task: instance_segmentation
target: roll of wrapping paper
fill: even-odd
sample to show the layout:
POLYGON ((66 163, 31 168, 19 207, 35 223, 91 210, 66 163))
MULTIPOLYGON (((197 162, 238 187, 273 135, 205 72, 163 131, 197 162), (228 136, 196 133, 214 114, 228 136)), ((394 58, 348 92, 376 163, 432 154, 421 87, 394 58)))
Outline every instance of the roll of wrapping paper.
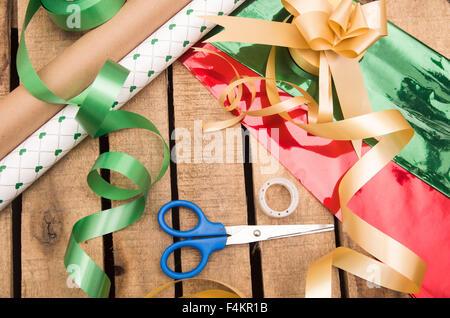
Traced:
POLYGON ((63 1, 45 0, 41 0, 42 6, 46 9, 49 16, 59 28, 68 31, 83 31, 92 29, 108 21, 119 11, 126 1, 127 0, 111 0, 107 1, 89 0, 79 1, 69 0, 63 1), (76 12, 80 12, 79 19, 75 18, 74 13, 76 12))
MULTIPOLYGON (((358 216, 418 254, 427 263, 427 271, 418 297, 450 297, 450 277, 446 274, 450 264, 450 246, 448 242, 448 229, 450 228, 449 199, 441 193, 393 162, 391 162, 366 184, 351 200, 349 206, 358 216)), ((294 176, 321 202, 340 219, 338 185, 341 178, 358 160, 350 142, 328 140, 310 135, 300 128, 285 121, 278 116, 260 118, 248 116, 243 122, 253 136, 270 152, 274 147, 274 143, 279 146, 276 153, 272 153, 289 172, 294 176), (270 134, 270 127, 279 127, 279 138, 273 139, 270 134)), ((228 65, 215 55, 189 51, 180 60, 216 98, 220 97, 225 86, 235 79, 235 74, 228 65)), ((220 53, 234 66, 241 75, 252 77, 257 74, 208 43, 201 47, 220 53)), ((251 109, 256 110, 270 106, 263 84, 255 83, 257 89, 256 98, 251 109)), ((307 118, 306 109, 299 109, 289 114, 298 122, 305 122, 307 118)), ((250 92, 244 90, 243 100, 248 104, 251 99, 250 92)), ((280 95, 285 98, 291 96, 280 89, 280 95)), ((363 147, 363 153, 367 153, 369 146, 363 147)), ((210 107, 219 107, 217 104, 210 107)))
MULTIPOLYGON (((67 99, 76 95, 86 88, 94 79, 107 59, 117 62, 125 56, 163 24, 183 8, 190 0, 165 1, 153 0, 128 0, 121 10, 109 21, 86 34, 40 70, 39 75, 45 84, 57 95, 67 99)), ((3 158, 18 145, 55 115, 62 108, 41 101, 33 97, 22 85, 0 100, 0 158, 3 158)))
MULTIPOLYGON (((244 0, 237 1, 233 0, 194 0, 180 11, 121 60, 120 64, 132 71, 113 106, 114 109, 119 109, 195 43, 211 29, 214 25, 196 16, 220 14, 228 14, 242 4, 244 0)), ((61 110, 9 154, 0 161, 0 211, 4 208, 18 195, 26 189, 87 136, 85 130, 74 120, 79 107, 73 105, 68 105, 61 110)))
MULTIPOLYGON (((32 64, 27 51, 25 37, 25 31, 34 16, 43 4, 40 0, 30 0, 27 7, 17 54, 17 71, 24 87, 36 98, 51 104, 68 103, 74 103, 80 108, 76 116, 76 120, 94 139, 114 131, 133 128, 146 129, 159 137, 163 145, 163 161, 158 174, 153 182, 147 168, 134 158, 126 154, 118 152, 105 152, 98 157, 87 177, 88 186, 99 196, 112 200, 129 200, 122 205, 91 214, 77 221, 73 227, 64 258, 64 263, 69 274, 77 285, 90 297, 109 297, 110 281, 107 275, 89 256, 79 244, 97 237, 121 230, 131 225, 140 218, 145 208, 148 195, 151 187, 163 177, 168 168, 170 160, 170 151, 162 136, 154 124, 146 118, 131 112, 110 109, 129 74, 129 70, 110 60, 106 61, 92 83, 83 92, 67 101, 54 93, 43 83, 32 64), (102 169, 116 171, 134 182, 138 189, 125 189, 116 187, 102 178, 98 170, 102 169)), ((80 27, 94 27, 102 23, 105 17, 101 14, 95 14, 95 7, 94 11, 80 27)), ((80 0, 85 4, 90 3, 101 7, 108 0, 101 0, 97 2, 90 0, 80 0)), ((114 14, 122 4, 118 2, 109 2, 118 4, 108 15, 114 14)))
MULTIPOLYGON (((408 145, 393 161, 446 195, 450 197, 450 105, 450 92, 449 88, 450 66, 448 59, 434 51, 394 25, 389 23, 388 28, 389 36, 382 38, 369 48, 360 64, 368 94, 374 111, 392 108, 400 110, 413 127, 416 133, 413 139, 408 145)), ((212 44, 260 75, 264 74, 270 46, 233 42, 218 43, 212 44)), ((318 92, 318 78, 305 72, 297 66, 291 57, 287 48, 278 48, 276 65, 278 78, 299 85, 316 99, 318 92)), ((276 21, 283 21, 289 14, 284 8, 280 1, 260 0, 248 2, 232 15, 242 17, 276 21)), ((295 89, 285 84, 280 83, 279 87, 292 95, 298 95, 295 89)), ((342 114, 335 113, 335 118, 342 119, 342 114)), ((218 33, 222 28, 218 28, 210 33, 218 33)), ((365 141, 373 145, 369 139, 365 141)), ((338 102, 336 97, 333 101, 338 102)))
MULTIPOLYGON (((153 181, 147 169, 138 161, 129 155, 118 152, 106 152, 101 154, 96 161, 87 177, 88 186, 97 194, 103 198, 126 202, 122 205, 95 213, 80 219, 73 227, 64 258, 64 263, 69 274, 77 285, 91 297, 109 297, 110 281, 106 274, 86 253, 79 244, 97 237, 121 230, 131 225, 140 218, 145 208, 148 195, 151 187, 163 177, 169 166, 170 152, 168 147, 155 125, 147 119, 135 113, 110 109, 129 75, 129 70, 109 59, 105 62, 92 84, 78 95, 68 100, 57 95, 43 83, 32 64, 27 51, 25 37, 25 31, 34 16, 42 5, 41 0, 30 0, 27 8, 17 54, 17 70, 20 78, 27 91, 36 98, 51 104, 68 103, 74 103, 80 108, 75 118, 91 137, 97 138, 114 131, 133 128, 145 129, 157 135, 162 143, 164 156, 159 173, 153 181), (136 185, 138 189, 125 189, 114 186, 102 178, 98 171, 104 169, 115 171, 130 179, 136 185)), ((90 18, 91 26, 98 25, 104 17, 100 14, 94 14, 90 18)), ((80 0, 87 3, 93 0, 80 0)))

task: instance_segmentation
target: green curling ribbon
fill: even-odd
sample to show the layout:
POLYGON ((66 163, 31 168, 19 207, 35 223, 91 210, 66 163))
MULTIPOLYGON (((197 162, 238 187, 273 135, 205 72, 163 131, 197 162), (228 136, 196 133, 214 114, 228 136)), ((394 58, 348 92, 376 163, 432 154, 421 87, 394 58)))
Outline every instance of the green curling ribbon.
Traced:
MULTIPOLYGON (((79 95, 67 101, 56 95, 45 86, 32 66, 26 47, 24 38, 25 30, 34 15, 41 6, 41 0, 30 0, 27 10, 17 56, 17 67, 20 79, 27 90, 35 97, 48 103, 57 104, 77 104, 80 108, 76 118, 79 123, 94 139, 111 132, 129 128, 136 128, 145 129, 155 134, 162 140, 164 156, 161 168, 153 183, 148 171, 141 162, 126 154, 118 152, 109 152, 101 154, 93 166, 87 177, 88 186, 97 194, 111 200, 133 200, 119 206, 92 214, 79 220, 74 226, 69 241, 64 260, 67 270, 74 281, 89 297, 108 297, 110 288, 110 281, 105 272, 84 252, 79 243, 126 228, 140 218, 145 208, 148 195, 151 186, 161 179, 167 170, 170 162, 170 151, 159 131, 151 121, 135 113, 117 110, 110 110, 129 73, 127 69, 109 60, 104 65, 92 85, 79 95), (106 169, 118 172, 134 182, 138 189, 125 189, 114 186, 103 179, 99 173, 99 169, 106 169)), ((72 1, 79 3, 85 1, 72 1)))
POLYGON ((79 245, 79 243, 110 233, 123 229, 138 220, 144 211, 150 187, 163 177, 169 165, 169 149, 163 138, 155 126, 149 120, 135 113, 120 110, 110 111, 109 108, 114 101, 111 92, 118 92, 129 73, 113 62, 107 62, 92 85, 88 94, 77 115, 76 119, 90 135, 96 138, 114 131, 129 128, 136 128, 147 129, 160 137, 164 147, 164 157, 161 170, 152 184, 149 172, 140 162, 127 154, 115 152, 107 152, 99 156, 87 177, 88 184, 95 193, 110 200, 121 200, 136 199, 120 206, 90 215, 80 220, 74 225, 67 249, 64 261, 68 270, 75 283, 91 297, 105 297, 109 296, 110 281, 106 274, 89 257, 79 245), (105 169, 116 171, 136 183, 137 189, 122 189, 110 184, 101 177, 98 170, 105 169))
POLYGON ((85 31, 96 27, 110 20, 123 6, 126 0, 54 0, 41 0, 42 5, 47 11, 49 15, 56 25, 67 31, 85 31))
MULTIPOLYGON (((71 4, 76 4, 83 8, 80 14, 83 18, 84 23, 83 27, 91 26, 94 27, 99 25, 104 22, 105 15, 99 15, 98 19, 95 12, 97 7, 105 3, 114 3, 111 7, 108 15, 118 11, 123 4, 123 0, 119 1, 115 0, 87 0, 65 1, 43 0, 30 0, 27 9, 24 20, 17 56, 17 70, 22 83, 29 92, 35 97, 48 103, 59 104, 75 104, 80 105, 84 99, 86 91, 68 101, 61 98, 48 89, 39 77, 31 62, 26 45, 25 38, 25 33, 28 26, 33 17, 42 5, 50 13, 54 15, 64 16, 57 13, 64 11, 63 8, 71 4), (118 7, 120 1, 122 5, 118 7)), ((59 23, 56 24, 61 27, 59 23)))

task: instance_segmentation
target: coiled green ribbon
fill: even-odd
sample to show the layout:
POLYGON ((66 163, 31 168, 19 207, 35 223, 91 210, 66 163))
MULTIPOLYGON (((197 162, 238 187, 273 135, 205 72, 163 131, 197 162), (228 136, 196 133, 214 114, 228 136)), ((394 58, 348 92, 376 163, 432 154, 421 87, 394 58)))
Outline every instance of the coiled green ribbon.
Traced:
MULTIPOLYGON (((101 154, 94 164, 87 178, 88 185, 95 193, 104 198, 112 200, 124 200, 135 199, 120 206, 92 214, 79 220, 74 226, 70 237, 64 260, 65 265, 71 277, 78 286, 91 297, 109 297, 110 281, 105 272, 84 252, 79 243, 126 228, 140 218, 145 208, 147 198, 151 186, 161 179, 167 170, 170 162, 170 151, 159 131, 151 121, 135 113, 110 109, 119 93, 129 73, 127 69, 111 61, 107 61, 90 87, 77 96, 67 101, 56 95, 44 85, 32 65, 26 47, 24 33, 33 16, 41 6, 41 0, 30 0, 27 10, 24 23, 17 56, 17 67, 20 79, 27 90, 35 97, 48 103, 57 104, 77 104, 80 108, 76 118, 79 123, 94 139, 111 132, 129 128, 138 128, 145 129, 157 135, 163 144, 164 154, 162 165, 156 179, 152 182, 149 172, 142 163, 127 154, 116 152, 109 152, 101 154), (137 189, 124 189, 112 185, 102 178, 98 169, 106 169, 116 171, 136 183, 137 189)), ((100 20, 95 20, 95 16, 90 15, 90 25, 96 26, 102 23, 103 15, 100 20)), ((79 0, 70 3, 80 3, 85 1, 79 0)), ((103 0, 102 3, 111 1, 103 0)))
POLYGON ((98 26, 106 22, 114 16, 119 11, 126 1, 127 0, 41 0, 35 2, 41 2, 43 7, 46 9, 53 22, 61 28, 67 31, 80 31, 89 30, 98 26), (78 22, 76 15, 79 14, 79 20, 78 22))

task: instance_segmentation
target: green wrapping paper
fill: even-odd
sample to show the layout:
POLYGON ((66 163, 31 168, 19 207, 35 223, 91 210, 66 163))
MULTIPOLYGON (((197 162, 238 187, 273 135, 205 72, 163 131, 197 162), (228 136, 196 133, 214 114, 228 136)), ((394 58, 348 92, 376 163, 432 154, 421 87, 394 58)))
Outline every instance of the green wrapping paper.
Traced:
MULTIPOLYGON (((450 196, 450 89, 449 62, 447 58, 439 54, 393 24, 389 22, 388 29, 389 34, 371 46, 360 63, 369 97, 374 111, 397 108, 410 123, 416 132, 414 138, 408 145, 394 160, 398 164, 447 196, 450 196)), ((264 75, 270 46, 232 42, 212 43, 219 49, 260 75, 264 75)), ((300 86, 318 100, 318 77, 305 72, 298 67, 292 59, 287 48, 277 48, 277 79, 291 82, 300 86)), ((282 22, 288 15, 280 1, 266 0, 250 0, 231 15, 282 22)), ((293 96, 298 95, 298 91, 287 85, 279 84, 280 88, 293 96)), ((341 107, 335 107, 335 118, 340 120, 341 116, 337 111, 341 107)), ((216 28, 209 36, 220 32, 221 28, 216 28)), ((339 106, 336 94, 334 94, 335 106, 339 106)), ((365 140, 369 145, 374 143, 370 140, 365 140)))

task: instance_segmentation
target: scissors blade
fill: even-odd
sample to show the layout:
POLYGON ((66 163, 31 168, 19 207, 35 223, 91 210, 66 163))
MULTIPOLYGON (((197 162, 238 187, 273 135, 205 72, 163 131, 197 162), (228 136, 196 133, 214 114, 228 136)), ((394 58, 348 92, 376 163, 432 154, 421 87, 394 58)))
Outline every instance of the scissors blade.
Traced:
POLYGON ((323 232, 334 230, 334 224, 315 224, 313 225, 275 225, 257 226, 259 225, 251 226, 234 226, 226 227, 226 231, 229 236, 228 236, 226 245, 243 244, 267 240, 277 239, 323 232))

